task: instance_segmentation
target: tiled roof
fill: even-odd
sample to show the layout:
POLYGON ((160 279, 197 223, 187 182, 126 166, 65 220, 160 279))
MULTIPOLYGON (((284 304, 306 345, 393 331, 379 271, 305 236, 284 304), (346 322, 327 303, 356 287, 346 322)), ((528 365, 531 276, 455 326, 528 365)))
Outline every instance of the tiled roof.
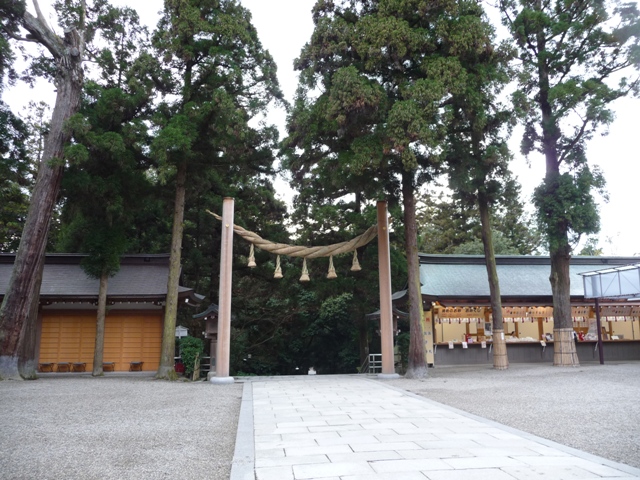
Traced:
MULTIPOLYGON (((120 270, 108 282, 108 297, 112 299, 123 298, 156 299, 162 299, 166 296, 169 267, 169 254, 159 255, 128 255, 122 257, 120 270)), ((79 299, 97 298, 99 287, 99 280, 89 277, 80 266, 80 262, 84 256, 77 254, 47 254, 43 275, 40 298, 53 300, 75 298, 79 299)), ((0 254, 0 293, 4 294, 8 286, 13 266, 14 255, 0 254)), ((192 289, 180 287, 180 294, 189 296, 193 293, 192 289)))
POLYGON ((208 306, 206 310, 200 313, 193 315, 192 318, 197 319, 205 319, 205 321, 208 317, 215 318, 218 316, 219 308, 217 304, 212 303, 208 306))
MULTIPOLYGON (((430 255, 420 254, 420 273, 422 288, 422 294, 437 299, 489 299, 489 287, 484 257, 475 255, 430 255)), ((501 297, 523 300, 532 299, 551 299, 552 295, 549 279, 550 271, 550 258, 541 256, 496 256, 501 297)), ((572 297, 583 297, 584 293, 582 277, 578 274, 605 268, 614 265, 624 265, 638 262, 638 257, 572 257, 570 267, 572 297)))

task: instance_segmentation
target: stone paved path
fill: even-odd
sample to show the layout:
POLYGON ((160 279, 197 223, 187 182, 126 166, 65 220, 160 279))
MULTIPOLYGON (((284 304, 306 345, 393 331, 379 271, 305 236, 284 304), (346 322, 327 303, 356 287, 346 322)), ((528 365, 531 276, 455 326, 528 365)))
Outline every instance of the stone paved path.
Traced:
POLYGON ((232 479, 283 480, 317 479, 334 480, 419 480, 489 479, 493 480, 540 479, 640 478, 640 470, 587 454, 489 421, 388 386, 381 382, 355 376, 309 376, 257 379, 247 384, 240 421, 232 479), (238 447, 246 455, 239 461, 238 447))

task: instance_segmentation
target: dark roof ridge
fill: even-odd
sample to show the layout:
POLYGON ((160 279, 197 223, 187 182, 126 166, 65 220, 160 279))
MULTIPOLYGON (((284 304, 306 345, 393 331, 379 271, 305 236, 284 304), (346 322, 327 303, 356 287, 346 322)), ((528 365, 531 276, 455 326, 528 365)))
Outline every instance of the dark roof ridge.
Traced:
MULTIPOLYGON (((160 254, 126 254, 121 256, 121 265, 127 265, 151 263, 156 264, 164 264, 169 262, 170 254, 168 253, 160 254)), ((51 265, 54 264, 80 264, 81 260, 89 256, 88 254, 76 253, 45 253, 45 264, 51 265)), ((16 253, 0 253, 0 263, 5 264, 14 264, 16 253)))
MULTIPOLYGON (((419 253, 420 264, 484 264, 485 260, 484 255, 467 255, 445 254, 427 254, 419 253)), ((573 265, 623 265, 640 262, 640 257, 602 256, 572 256, 570 262, 573 265)), ((550 265, 550 257, 542 255, 496 255, 496 263, 500 265, 550 265)))

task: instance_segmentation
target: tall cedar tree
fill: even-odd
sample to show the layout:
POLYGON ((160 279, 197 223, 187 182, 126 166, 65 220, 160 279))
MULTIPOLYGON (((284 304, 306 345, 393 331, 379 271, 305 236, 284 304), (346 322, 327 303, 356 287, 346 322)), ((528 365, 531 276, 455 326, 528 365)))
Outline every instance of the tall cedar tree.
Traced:
POLYGON ((85 18, 86 10, 84 0, 74 6, 73 13, 67 20, 63 39, 54 33, 35 0, 36 17, 26 11, 25 2, 20 1, 1 4, 0 16, 11 21, 8 29, 3 19, 3 36, 2 49, 6 50, 6 39, 36 42, 46 49, 55 65, 53 69, 57 91, 56 100, 37 178, 32 192, 30 205, 16 257, 10 282, 0 310, 0 379, 34 378, 36 371, 35 350, 35 335, 39 296, 45 250, 52 213, 59 190, 64 164, 64 145, 70 139, 64 123, 79 110, 84 74, 82 67, 85 47, 85 18), (22 30, 27 31, 26 35, 22 36, 22 30))
MULTIPOLYGON (((470 51, 460 57, 466 72, 466 88, 453 96, 448 107, 452 112, 447 145, 447 164, 451 188, 464 204, 477 207, 480 217, 482 242, 487 272, 493 320, 493 367, 502 370, 508 368, 508 359, 504 333, 499 281, 497 273, 492 230, 492 205, 499 202, 507 189, 504 184, 511 176, 508 171, 509 151, 505 141, 512 116, 504 105, 500 105, 496 99, 509 80, 508 64, 511 56, 505 45, 497 49, 491 44, 487 44, 485 50, 470 51)), ((478 4, 477 8, 481 11, 482 7, 478 4)))
POLYGON ((75 251, 89 254, 82 262, 83 269, 91 277, 99 279, 99 289, 93 369, 93 376, 103 375, 104 336, 108 281, 120 269, 120 258, 127 248, 129 238, 135 229, 133 219, 137 209, 143 204, 142 193, 148 189, 145 170, 149 165, 143 152, 148 136, 146 124, 149 118, 155 93, 154 72, 159 72, 158 63, 140 42, 145 31, 139 24, 137 13, 130 9, 109 7, 101 16, 101 21, 110 23, 112 27, 104 38, 107 42, 96 57, 100 73, 98 81, 86 81, 83 107, 70 123, 75 144, 66 151, 72 162, 63 180, 62 193, 64 198, 60 241, 56 247, 61 251, 75 251))
POLYGON ((440 143, 444 137, 447 113, 443 108, 450 94, 463 87, 464 70, 457 56, 468 50, 482 49, 487 42, 484 26, 473 2, 406 0, 348 0, 332 2, 319 0, 312 11, 315 27, 311 40, 304 48, 295 65, 301 72, 299 93, 288 123, 289 135, 285 147, 301 149, 299 157, 289 161, 289 167, 299 176, 327 172, 334 178, 334 189, 348 193, 385 192, 403 198, 411 333, 408 376, 421 377, 427 373, 422 324, 423 315, 419 278, 415 200, 415 188, 430 179, 442 153, 440 143))
POLYGON ((516 108, 524 120, 525 130, 521 148, 525 155, 535 151, 544 156, 546 167, 545 178, 533 195, 540 223, 548 242, 551 261, 550 281, 553 295, 554 319, 554 365, 570 366, 579 364, 572 333, 569 266, 572 246, 582 234, 595 233, 599 228, 598 210, 592 192, 605 186, 602 176, 588 165, 585 151, 587 142, 598 128, 611 122, 614 118, 609 106, 612 101, 638 91, 640 84, 636 71, 631 77, 623 76, 627 71, 640 65, 640 31, 639 12, 636 3, 606 2, 599 0, 552 1, 532 0, 501 0, 499 5, 506 25, 516 42, 521 62, 519 78, 520 87, 514 96, 516 108))
POLYGON ((154 36, 154 44, 173 77, 175 88, 166 92, 177 98, 176 102, 160 105, 156 119, 159 132, 152 145, 153 155, 161 162, 164 175, 174 178, 176 187, 174 204, 170 267, 161 357, 157 378, 167 378, 174 375, 175 331, 187 184, 189 176, 198 175, 203 168, 236 169, 250 169, 257 175, 271 169, 272 158, 255 152, 263 152, 273 140, 274 130, 264 127, 257 130, 247 125, 251 119, 264 112, 271 100, 283 98, 277 83, 275 63, 260 43, 249 12, 235 0, 165 0, 164 12, 154 36))

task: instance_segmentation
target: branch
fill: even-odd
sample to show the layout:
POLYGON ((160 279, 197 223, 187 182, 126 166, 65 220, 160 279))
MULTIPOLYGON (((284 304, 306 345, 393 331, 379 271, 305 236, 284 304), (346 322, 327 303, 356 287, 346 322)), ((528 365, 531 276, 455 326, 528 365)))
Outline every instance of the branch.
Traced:
POLYGON ((34 7, 36 11, 37 17, 38 20, 43 24, 47 23, 46 22, 46 20, 39 6, 38 0, 33 0, 34 7))
POLYGON ((582 125, 580 129, 578 134, 575 135, 573 140, 569 143, 568 148, 564 148, 558 160, 558 165, 564 162, 566 158, 569 153, 579 142, 582 138, 586 129, 586 128, 590 121, 588 117, 584 119, 578 114, 582 121, 582 125))
MULTIPOLYGON (((82 7, 80 15, 80 22, 79 24, 81 32, 85 32, 86 22, 86 0, 81 0, 81 7, 82 7)), ((84 42, 84 37, 83 40, 84 42)))
POLYGON ((2 29, 7 36, 15 40, 20 41, 30 42, 34 42, 38 43, 38 40, 37 40, 33 38, 25 37, 21 37, 12 32, 8 29, 4 27, 2 29))
MULTIPOLYGON (((25 11, 22 20, 22 25, 34 39, 30 40, 28 35, 27 40, 38 42, 46 48, 56 60, 64 58, 68 55, 72 57, 82 56, 84 45, 84 30, 81 34, 74 28, 65 31, 63 40, 47 25, 37 0, 32 0, 38 16, 34 17, 30 12, 25 11)), ((82 0, 83 9, 81 15, 81 24, 84 25, 85 11, 85 1, 82 0)))
POLYGON ((40 43, 51 53, 54 58, 58 59, 63 57, 65 52, 65 47, 63 42, 45 23, 28 12, 25 11, 22 24, 25 29, 33 36, 34 40, 40 43))

